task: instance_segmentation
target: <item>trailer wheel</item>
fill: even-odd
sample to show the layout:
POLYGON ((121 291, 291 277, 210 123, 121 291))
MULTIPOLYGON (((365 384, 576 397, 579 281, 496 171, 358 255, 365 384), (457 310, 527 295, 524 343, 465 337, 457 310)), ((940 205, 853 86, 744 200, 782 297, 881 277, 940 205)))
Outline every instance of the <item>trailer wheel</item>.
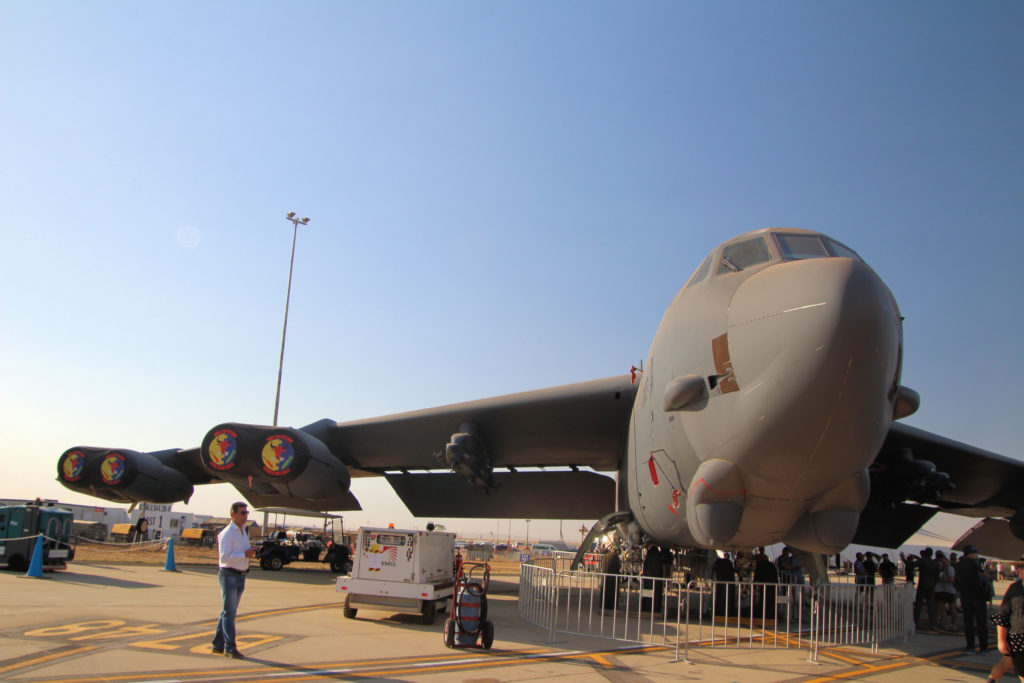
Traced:
POLYGON ((350 619, 354 619, 357 613, 357 609, 350 607, 350 596, 346 596, 345 602, 343 608, 343 613, 344 617, 350 619))
POLYGON ((421 607, 422 623, 426 625, 430 625, 434 623, 436 614, 436 605, 434 601, 431 600, 427 601, 422 601, 421 607))
POLYGON ((494 637, 494 626, 492 621, 485 621, 483 625, 481 640, 481 644, 484 649, 490 649, 493 643, 494 637))
POLYGON ((284 564, 282 557, 278 553, 268 558, 268 568, 275 571, 281 570, 284 564))
POLYGON ((19 554, 13 554, 8 561, 8 569, 17 572, 23 572, 27 570, 28 566, 24 557, 19 554))
POLYGON ((444 621, 444 632, 443 637, 445 646, 449 648, 454 648, 455 630, 455 624, 453 618, 450 617, 444 621))

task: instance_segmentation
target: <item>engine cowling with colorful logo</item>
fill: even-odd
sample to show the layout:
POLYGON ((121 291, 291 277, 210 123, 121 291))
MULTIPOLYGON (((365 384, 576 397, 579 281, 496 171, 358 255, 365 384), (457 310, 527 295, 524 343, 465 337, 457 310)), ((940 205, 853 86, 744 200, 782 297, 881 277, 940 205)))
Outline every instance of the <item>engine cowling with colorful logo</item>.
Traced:
POLYGON ((340 491, 348 491, 350 484, 350 476, 346 468, 317 436, 323 436, 328 425, 333 426, 333 421, 324 421, 300 429, 232 423, 221 424, 208 431, 199 450, 202 464, 212 476, 231 482, 241 491, 251 491, 262 494, 277 494, 314 501, 334 499, 340 491))
POLYGON ((137 502, 170 503, 188 500, 194 491, 193 483, 180 471, 164 464, 160 458, 172 458, 179 453, 178 449, 151 453, 139 452, 130 450, 88 447, 75 447, 64 452, 58 460, 58 479, 66 487, 72 490, 116 502, 137 502))

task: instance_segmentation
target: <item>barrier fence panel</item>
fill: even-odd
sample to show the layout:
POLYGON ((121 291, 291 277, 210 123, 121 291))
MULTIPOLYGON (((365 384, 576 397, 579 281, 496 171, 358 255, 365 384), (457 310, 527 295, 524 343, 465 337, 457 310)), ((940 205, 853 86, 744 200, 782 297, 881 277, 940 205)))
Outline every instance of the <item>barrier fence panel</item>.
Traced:
POLYGON ((812 661, 816 661, 819 646, 868 645, 876 652, 880 642, 907 636, 912 629, 913 587, 903 584, 864 586, 849 584, 828 584, 818 587, 800 583, 718 582, 706 579, 685 580, 583 571, 570 571, 523 564, 520 576, 519 618, 546 629, 552 642, 557 632, 672 647, 686 659, 691 647, 808 648, 812 661))
POLYGON ((554 624, 555 600, 555 574, 552 569, 529 564, 522 564, 520 572, 519 600, 517 614, 520 619, 551 631, 554 624))

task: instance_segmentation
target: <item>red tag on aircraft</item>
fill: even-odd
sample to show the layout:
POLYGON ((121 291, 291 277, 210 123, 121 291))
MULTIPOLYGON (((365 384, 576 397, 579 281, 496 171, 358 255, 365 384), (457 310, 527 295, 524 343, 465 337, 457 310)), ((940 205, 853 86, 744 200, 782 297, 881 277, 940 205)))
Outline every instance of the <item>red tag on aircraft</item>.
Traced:
POLYGON ((652 481, 655 486, 659 485, 659 480, 656 469, 656 464, 654 461, 653 454, 652 452, 648 463, 652 481))

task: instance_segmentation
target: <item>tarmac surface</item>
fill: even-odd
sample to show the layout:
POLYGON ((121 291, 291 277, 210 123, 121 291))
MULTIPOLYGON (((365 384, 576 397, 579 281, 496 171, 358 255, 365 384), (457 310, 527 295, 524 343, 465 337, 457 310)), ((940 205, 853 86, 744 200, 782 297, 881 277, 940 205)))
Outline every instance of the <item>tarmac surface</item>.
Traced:
POLYGON ((517 577, 492 577, 488 616, 496 625, 493 649, 447 649, 443 643, 443 613, 432 626, 422 624, 418 615, 360 608, 356 619, 344 619, 333 573, 323 570, 250 571, 237 622, 239 647, 248 658, 239 661, 210 653, 210 644, 221 605, 215 567, 178 565, 179 572, 167 572, 155 566, 72 563, 67 570, 46 573, 45 578, 28 578, 12 572, 0 571, 0 680, 33 683, 204 683, 237 682, 282 683, 335 680, 491 682, 545 680, 627 682, 689 680, 753 683, 778 682, 871 681, 877 683, 903 681, 984 682, 999 653, 963 654, 964 636, 954 633, 918 634, 882 645, 878 652, 855 647, 821 649, 818 663, 810 663, 808 649, 690 648, 689 662, 676 660, 675 649, 559 634, 552 644, 546 631, 517 619, 517 577))

